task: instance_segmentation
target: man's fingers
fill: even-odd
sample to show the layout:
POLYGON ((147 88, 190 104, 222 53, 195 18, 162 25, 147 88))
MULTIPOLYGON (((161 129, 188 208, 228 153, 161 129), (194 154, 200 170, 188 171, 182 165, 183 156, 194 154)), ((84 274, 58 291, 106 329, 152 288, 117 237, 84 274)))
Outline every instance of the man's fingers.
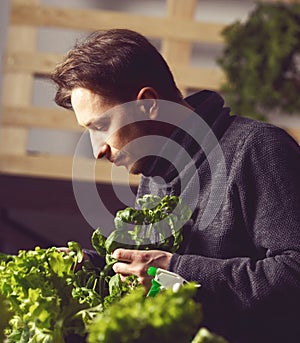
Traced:
MULTIPOLYGON (((147 275, 142 276, 138 276, 138 280, 139 284, 143 285, 148 292, 151 287, 151 283, 152 277, 150 277, 147 275)), ((134 274, 124 274, 118 273, 122 282, 125 282, 128 277, 134 274)))
POLYGON ((143 277, 147 275, 147 273, 148 267, 144 265, 134 264, 122 262, 118 262, 113 265, 113 269, 117 274, 121 274, 126 276, 131 275, 136 275, 140 277, 143 277))
POLYGON ((116 249, 111 256, 120 261, 127 262, 141 263, 145 264, 151 261, 152 259, 152 255, 148 252, 150 251, 142 250, 134 250, 126 249, 118 248, 120 249, 116 249))
POLYGON ((126 276, 133 274, 133 272, 131 270, 131 266, 128 264, 120 262, 120 263, 118 262, 113 265, 113 269, 115 272, 116 273, 121 275, 126 276))
POLYGON ((129 262, 133 261, 133 255, 134 251, 127 249, 118 248, 113 252, 112 257, 120 261, 129 262))
POLYGON ((125 279, 129 276, 125 275, 119 274, 121 281, 124 282, 127 280, 125 279))

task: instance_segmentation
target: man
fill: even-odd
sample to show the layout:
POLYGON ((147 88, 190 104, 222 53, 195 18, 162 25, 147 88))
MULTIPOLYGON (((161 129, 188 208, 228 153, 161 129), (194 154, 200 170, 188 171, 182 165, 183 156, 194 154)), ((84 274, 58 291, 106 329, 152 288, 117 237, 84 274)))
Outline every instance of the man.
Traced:
POLYGON ((149 286, 147 270, 150 265, 176 272, 189 281, 193 280, 201 284, 198 297, 203 305, 205 326, 228 339, 232 343, 263 342, 296 342, 300 336, 299 324, 300 302, 300 150, 295 141, 282 130, 269 124, 231 115, 218 94, 210 91, 202 91, 184 99, 177 88, 167 64, 154 47, 142 36, 135 32, 120 29, 94 33, 87 40, 70 51, 64 61, 56 69, 52 77, 58 86, 55 101, 61 106, 74 110, 78 123, 89 129, 95 158, 105 157, 114 164, 125 166, 130 172, 143 175, 137 196, 150 193, 159 195, 172 194, 181 196, 193 209, 192 219, 184 228, 184 240, 179 252, 173 254, 161 251, 141 251, 117 249, 113 256, 120 261, 114 265, 115 272, 120 274, 122 279, 131 274, 136 274, 143 285, 149 286), (147 144, 134 143, 152 136, 165 138, 164 145, 159 139, 149 140, 147 144), (173 111, 162 110, 165 103, 169 103, 173 111), (133 104, 128 112, 125 103, 133 104))

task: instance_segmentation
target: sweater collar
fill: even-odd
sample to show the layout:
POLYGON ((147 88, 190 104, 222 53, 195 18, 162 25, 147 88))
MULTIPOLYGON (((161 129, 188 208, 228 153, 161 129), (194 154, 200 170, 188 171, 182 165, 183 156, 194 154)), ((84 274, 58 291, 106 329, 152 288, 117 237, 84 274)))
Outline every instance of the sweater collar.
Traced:
POLYGON ((217 93, 209 90, 203 90, 193 94, 185 98, 185 100, 194 110, 201 118, 205 120, 207 124, 211 127, 222 111, 223 110, 224 102, 223 98, 217 93))
MULTIPOLYGON (((162 151, 168 156, 168 161, 159 157, 158 156, 152 167, 150 173, 151 176, 159 176, 163 178, 165 182, 169 183, 179 175, 187 166, 183 157, 187 153, 189 154, 191 163, 194 163, 195 155, 203 155, 201 147, 195 140, 193 137, 197 137, 199 134, 199 127, 194 122, 194 118, 192 115, 191 118, 187 118, 184 124, 185 127, 192 127, 191 134, 187 134, 183 129, 177 128, 170 137, 170 142, 175 141, 178 145, 178 149, 174 149, 174 144, 167 143, 162 147, 162 151)), ((200 141, 203 142, 209 133, 213 132, 219 140, 221 134, 220 129, 220 121, 224 124, 224 117, 229 117, 229 109, 223 107, 224 101, 222 97, 215 92, 207 90, 203 90, 185 98, 185 100, 194 110, 207 124, 207 129, 200 141)), ((222 129, 221 130, 223 133, 225 125, 221 125, 222 129)), ((163 152, 160 156, 164 156, 163 152)))

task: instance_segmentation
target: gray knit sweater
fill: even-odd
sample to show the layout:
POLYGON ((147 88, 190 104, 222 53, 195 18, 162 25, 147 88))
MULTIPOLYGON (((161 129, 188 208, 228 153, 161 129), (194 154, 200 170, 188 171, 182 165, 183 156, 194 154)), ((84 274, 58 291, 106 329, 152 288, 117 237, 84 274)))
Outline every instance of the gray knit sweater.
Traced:
MULTIPOLYGON (((169 269, 179 274, 186 279, 199 282, 202 286, 199 290, 198 299, 203 304, 204 320, 203 325, 215 332, 224 336, 232 343, 284 342, 289 343, 300 342, 300 150, 296 142, 283 130, 269 124, 258 122, 238 116, 231 116, 228 109, 223 107, 223 100, 218 94, 208 91, 203 91, 185 99, 194 107, 196 112, 208 123, 216 137, 224 157, 225 165, 215 158, 218 148, 207 139, 211 133, 206 132, 199 147, 192 138, 179 130, 173 137, 191 156, 191 163, 186 163, 176 173, 171 166, 166 167, 158 160, 153 169, 159 171, 163 167, 167 184, 162 183, 154 177, 143 177, 138 192, 138 197, 148 193, 160 195, 171 194, 179 195, 194 209, 192 219, 184 228, 184 240, 180 251, 173 255, 169 269), (208 147, 204 151, 200 148, 206 143, 208 147)), ((179 149, 174 156, 174 160, 180 160, 182 153, 179 149)), ((197 127, 195 127, 192 136, 197 135, 197 127)))

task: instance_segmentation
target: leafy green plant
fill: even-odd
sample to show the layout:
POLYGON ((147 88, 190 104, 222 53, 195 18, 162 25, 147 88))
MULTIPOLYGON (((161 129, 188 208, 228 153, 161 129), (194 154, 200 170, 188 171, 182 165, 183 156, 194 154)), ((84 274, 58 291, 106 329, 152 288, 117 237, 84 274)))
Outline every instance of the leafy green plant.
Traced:
POLYGON ((189 284, 184 286, 175 293, 171 290, 167 290, 159 294, 153 298, 145 298, 143 288, 138 288, 126 295, 119 301, 114 303, 102 313, 97 316, 89 329, 88 342, 93 343, 148 343, 153 342, 170 343, 176 341, 176 343, 188 343, 195 334, 202 320, 202 312, 200 304, 195 302, 192 298, 196 290, 195 285, 189 284))
POLYGON ((182 227, 190 218, 192 212, 190 208, 182 202, 181 198, 174 196, 166 196, 162 198, 148 194, 136 200, 140 209, 128 208, 117 212, 115 219, 115 229, 107 238, 102 234, 100 229, 95 230, 92 236, 92 242, 93 246, 100 256, 106 259, 106 265, 104 269, 100 274, 100 293, 104 305, 109 304, 115 299, 119 299, 129 290, 136 286, 137 282, 135 277, 131 277, 125 285, 121 281, 119 275, 111 275, 113 265, 116 261, 112 256, 113 251, 118 248, 143 249, 147 250, 152 249, 164 250, 174 253, 179 247, 182 240, 182 227), (105 295, 109 289, 109 295, 105 295))
POLYGON ((218 62, 226 74, 227 82, 222 87, 226 101, 232 108, 234 112, 243 115, 264 119, 264 112, 279 108, 286 113, 300 113, 300 24, 300 3, 284 3, 276 2, 274 3, 258 3, 256 7, 245 22, 238 21, 226 27, 223 32, 225 47, 223 54, 218 62))
POLYGON ((137 287, 137 278, 133 276, 127 278, 126 282, 121 282, 119 275, 112 275, 112 265, 116 262, 111 255, 114 249, 121 247, 128 247, 139 249, 149 249, 154 248, 175 251, 179 246, 182 239, 181 228, 191 215, 190 209, 177 197, 169 196, 162 199, 148 195, 138 200, 140 209, 127 208, 117 213, 115 220, 115 229, 107 239, 101 234, 100 230, 95 231, 92 237, 92 242, 95 248, 102 257, 106 259, 106 265, 103 270, 96 269, 87 261, 83 263, 83 252, 79 244, 75 242, 68 242, 69 253, 62 252, 55 248, 20 251, 18 255, 11 255, 0 254, 0 293, 5 296, 13 315, 7 330, 8 343, 65 343, 65 338, 72 334, 84 336, 89 325, 97 314, 110 306, 115 301, 137 287), (155 244, 151 243, 154 234, 157 239, 155 244), (80 262, 81 268, 77 269, 80 262))
MULTIPOLYGON (((112 275, 112 266, 116 262, 111 255, 114 249, 121 247, 136 249, 161 249, 174 252, 178 249, 182 240, 182 227, 191 217, 191 210, 176 196, 159 197, 147 195, 137 200, 140 209, 127 208, 117 213, 115 220, 115 230, 106 239, 98 229, 93 233, 92 242, 101 257, 106 259, 106 265, 103 270, 97 269, 87 261, 83 261, 83 251, 77 242, 68 242, 69 253, 62 252, 55 248, 20 251, 18 255, 10 255, 0 254, 0 293, 8 300, 6 308, 0 296, 0 340, 5 327, 7 343, 64 343, 77 341, 78 337, 88 337, 89 343, 111 342, 132 342, 147 343, 156 340, 163 343, 173 342, 175 336, 178 343, 189 343, 194 336, 202 320, 202 305, 192 300, 197 288, 192 284, 184 285, 176 294, 171 290, 164 291, 153 298, 145 296, 143 287, 139 285, 136 276, 130 276, 122 283, 118 275, 112 275)), ((196 335, 194 343, 226 343, 213 334, 203 330, 196 335)))
POLYGON ((84 335, 86 331, 84 322, 85 316, 83 311, 100 304, 99 296, 93 287, 88 287, 91 282, 90 277, 95 280, 94 272, 90 272, 86 265, 79 273, 75 273, 76 265, 82 261, 82 250, 76 242, 69 243, 70 253, 62 253, 55 248, 41 249, 37 246, 35 250, 26 251, 22 250, 18 255, 10 256, 0 254, 0 291, 8 301, 10 310, 14 313, 7 331, 7 342, 34 343, 64 343, 66 336, 70 333, 84 335))

